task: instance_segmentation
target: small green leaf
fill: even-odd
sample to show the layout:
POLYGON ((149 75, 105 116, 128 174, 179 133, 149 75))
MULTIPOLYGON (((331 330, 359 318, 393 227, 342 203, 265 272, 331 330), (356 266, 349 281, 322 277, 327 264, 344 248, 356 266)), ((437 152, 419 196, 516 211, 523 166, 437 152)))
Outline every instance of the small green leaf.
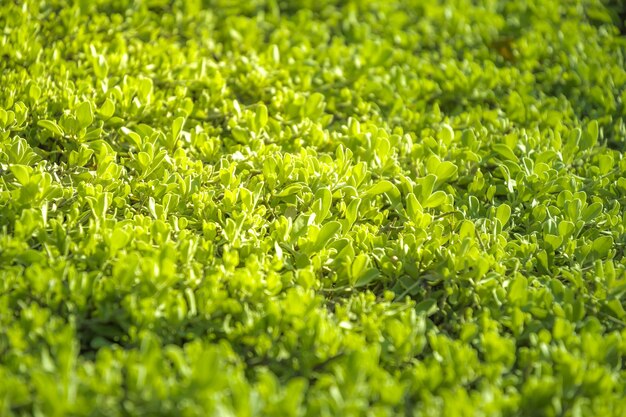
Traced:
POLYGON ((159 216, 157 212, 157 209, 155 200, 153 197, 149 197, 148 201, 148 205, 149 211, 154 218, 158 220, 159 216))
POLYGON ((560 236, 564 239, 565 239, 570 236, 573 232, 575 228, 575 226, 573 222, 564 220, 558 224, 558 232, 560 236))
POLYGON ((316 215, 316 221, 319 225, 326 217, 329 213, 332 202, 332 194, 329 188, 325 187, 317 191, 316 196, 317 199, 314 204, 314 211, 316 215))
POLYGON ((394 207, 396 207, 402 204, 401 199, 401 194, 397 187, 393 184, 387 180, 383 180, 371 186, 365 193, 365 196, 369 196, 371 197, 385 193, 394 207))
POLYGON ((394 189, 395 187, 392 183, 387 180, 383 180, 371 186, 365 193, 366 196, 374 196, 388 192, 394 189))
POLYGON ((614 244, 614 239, 610 236, 600 236, 593 241, 592 246, 592 251, 596 254, 596 259, 606 257, 612 248, 614 244))
POLYGON ((262 129, 267 125, 268 119, 268 110, 264 103, 260 103, 257 108, 256 111, 255 118, 256 124, 258 129, 262 129))
POLYGON ((108 98, 104 101, 104 102, 99 111, 99 113, 104 119, 108 119, 112 117, 114 115, 115 111, 115 105, 113 101, 108 98))
POLYGON ((427 171, 429 174, 433 174, 437 171, 436 170, 441 163, 440 159, 437 155, 433 154, 426 161, 426 165, 427 171))
POLYGON ((419 194, 416 190, 416 196, 420 196, 420 201, 424 201, 430 197, 434 188, 434 186, 437 180, 437 176, 433 174, 428 174, 428 175, 420 179, 418 183, 419 185, 419 194))
POLYGON ((561 246, 563 242, 563 238, 561 236, 552 234, 547 234, 544 236, 544 240, 548 249, 551 251, 555 251, 557 249, 561 246))
POLYGON ((141 166, 144 170, 150 165, 151 159, 148 153, 144 152, 140 152, 137 154, 137 158, 141 166))
POLYGON ((150 103, 150 96, 152 92, 153 88, 153 83, 152 79, 148 78, 142 78, 138 80, 139 87, 138 92, 141 98, 141 100, 146 101, 146 103, 150 103))
POLYGON ((115 253, 126 246, 130 240, 131 235, 122 228, 117 228, 112 232, 110 247, 112 252, 115 253))
POLYGON ((325 107, 324 97, 321 93, 317 93, 317 92, 310 95, 306 102, 305 111, 305 116, 306 116, 312 119, 316 119, 322 115, 325 107))
POLYGON ((33 83, 32 83, 29 88, 29 92, 28 93, 30 99, 36 102, 39 98, 40 98, 42 90, 41 89, 37 84, 33 83))
POLYGON ((181 116, 173 120, 172 125, 172 131, 171 133, 172 143, 175 143, 178 139, 183 127, 185 123, 185 118, 181 116))
POLYGON ((138 147, 141 147, 143 141, 142 140, 141 136, 137 133, 124 126, 120 128, 121 133, 131 139, 134 145, 138 147))
POLYGON ((594 202, 588 206, 582 211, 581 218, 584 222, 589 222, 596 218, 596 217, 602 213, 603 208, 603 204, 599 202, 594 202))
POLYGON ((346 210, 346 219, 348 220, 350 227, 355 223, 358 218, 358 213, 359 207, 361 203, 361 199, 360 198, 356 198, 351 201, 346 210))
POLYGON ((581 150, 586 150, 591 148, 595 146, 598 140, 599 134, 599 126, 597 120, 593 120, 588 124, 587 128, 582 135, 579 146, 581 150))
POLYGON ((391 149, 391 147, 390 143, 388 139, 384 137, 380 137, 382 138, 379 138, 376 147, 375 152, 378 157, 380 162, 383 163, 387 160, 391 149))
POLYGON ((341 224, 337 221, 330 221, 321 227, 317 236, 314 246, 315 251, 323 249, 341 228, 341 224))
POLYGON ((451 126, 447 124, 443 124, 439 136, 442 142, 446 144, 450 144, 454 139, 454 131, 451 126))
POLYGON ((368 285, 380 276, 380 271, 374 268, 369 268, 371 269, 366 270, 356 281, 354 285, 356 287, 362 287, 368 285))
POLYGON ((475 236, 475 225, 469 220, 464 220, 461 225, 461 226, 459 230, 459 235, 461 239, 468 238, 473 239, 475 236))
POLYGON ((623 306, 619 299, 614 299, 612 300, 611 300, 606 303, 606 307, 610 310, 612 314, 616 316, 617 318, 622 319, 626 317, 626 311, 623 306))
POLYGON ((437 179, 440 183, 445 181, 451 178, 457 173, 458 169, 456 165, 448 161, 444 161, 439 164, 435 170, 435 174, 437 179))
POLYGON ((366 270, 367 262, 369 258, 366 254, 362 253, 355 257, 352 263, 350 270, 355 284, 358 277, 359 279, 366 270))
POLYGON ((81 128, 85 128, 89 126, 93 121, 93 112, 91 103, 86 101, 79 104, 76 109, 76 116, 81 128))
POLYGON ((416 197, 413 193, 409 193, 406 198, 407 206, 407 211, 411 219, 415 220, 423 211, 421 204, 419 202, 416 197))
POLYGON ((500 221, 503 226, 507 223, 510 218, 511 214, 511 207, 506 204, 502 204, 497 208, 496 213, 496 218, 500 220, 500 221))
POLYGON ((441 191, 437 191, 430 195, 423 205, 424 208, 435 208, 441 205, 445 202, 447 198, 447 194, 443 191, 439 190, 441 191))
POLYGON ((14 164, 9 167, 10 170, 21 185, 23 186, 27 185, 30 181, 30 174, 31 168, 24 165, 14 164))
POLYGON ((423 314, 428 317, 432 315, 437 312, 437 300, 432 298, 428 298, 418 303, 415 307, 415 311, 419 314, 423 314))
POLYGON ((518 305, 526 301, 527 298, 528 280, 525 276, 521 275, 517 275, 509 287, 509 301, 515 305, 518 305))
POLYGON ((274 195, 277 197, 286 197, 301 192, 304 186, 300 183, 295 183, 289 185, 280 191, 280 192, 274 195))
POLYGON ((61 136, 65 135, 62 129, 55 121, 49 120, 39 120, 37 124, 38 126, 43 128, 51 132, 56 135, 61 136))
POLYGON ((519 159, 518 158, 510 148, 504 144, 493 144, 493 149, 498 155, 506 160, 515 161, 516 163, 519 159))

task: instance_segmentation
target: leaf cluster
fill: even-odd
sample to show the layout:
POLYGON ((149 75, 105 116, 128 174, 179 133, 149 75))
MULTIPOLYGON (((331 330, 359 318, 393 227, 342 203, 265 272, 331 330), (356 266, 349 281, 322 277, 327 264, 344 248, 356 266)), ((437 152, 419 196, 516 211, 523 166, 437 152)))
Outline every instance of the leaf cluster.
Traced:
POLYGON ((626 416, 626 158, 626 40, 620 32, 620 10, 601 0, 451 1, 294 0, 29 0, 0 2, 0 308, 0 416, 236 415, 315 416, 626 416))

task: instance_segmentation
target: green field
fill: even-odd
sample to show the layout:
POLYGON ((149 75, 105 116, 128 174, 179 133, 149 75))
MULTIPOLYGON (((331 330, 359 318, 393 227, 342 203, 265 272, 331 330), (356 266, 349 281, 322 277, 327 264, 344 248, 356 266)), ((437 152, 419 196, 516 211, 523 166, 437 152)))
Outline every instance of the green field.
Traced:
POLYGON ((0 0, 0 416, 207 416, 626 417, 626 5, 619 0, 0 0))

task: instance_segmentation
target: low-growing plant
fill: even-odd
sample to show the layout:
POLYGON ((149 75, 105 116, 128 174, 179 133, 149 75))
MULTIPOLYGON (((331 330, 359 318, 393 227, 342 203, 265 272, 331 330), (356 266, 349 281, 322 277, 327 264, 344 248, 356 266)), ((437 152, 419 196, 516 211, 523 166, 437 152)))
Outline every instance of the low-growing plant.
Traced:
POLYGON ((626 211, 626 41, 619 3, 600 0, 569 1, 265 0, 29 0, 0 2, 0 302, 0 416, 125 416, 129 415, 222 416, 626 416, 626 211))

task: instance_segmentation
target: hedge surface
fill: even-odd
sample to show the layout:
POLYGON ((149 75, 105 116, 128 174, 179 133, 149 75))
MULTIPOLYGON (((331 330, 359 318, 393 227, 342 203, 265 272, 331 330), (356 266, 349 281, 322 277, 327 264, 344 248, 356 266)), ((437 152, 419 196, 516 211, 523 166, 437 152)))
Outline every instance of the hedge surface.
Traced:
POLYGON ((0 2, 0 391, 0 415, 5 416, 622 416, 626 415, 626 157, 626 45, 623 3, 594 0, 451 0, 445 1, 395 0, 8 0, 0 2))

